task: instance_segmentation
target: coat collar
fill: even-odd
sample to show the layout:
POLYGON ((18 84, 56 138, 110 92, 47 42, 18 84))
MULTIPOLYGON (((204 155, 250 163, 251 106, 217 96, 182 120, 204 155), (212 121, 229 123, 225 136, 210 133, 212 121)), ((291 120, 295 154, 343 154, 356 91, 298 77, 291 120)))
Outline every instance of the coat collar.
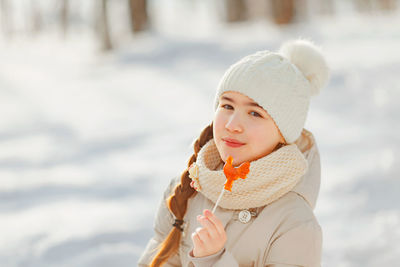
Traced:
POLYGON ((309 130, 303 129, 302 133, 298 140, 295 142, 306 159, 308 163, 308 169, 306 173, 302 176, 300 182, 290 191, 292 191, 303 197, 314 211, 319 194, 321 174, 320 157, 318 148, 315 139, 313 135, 309 130))

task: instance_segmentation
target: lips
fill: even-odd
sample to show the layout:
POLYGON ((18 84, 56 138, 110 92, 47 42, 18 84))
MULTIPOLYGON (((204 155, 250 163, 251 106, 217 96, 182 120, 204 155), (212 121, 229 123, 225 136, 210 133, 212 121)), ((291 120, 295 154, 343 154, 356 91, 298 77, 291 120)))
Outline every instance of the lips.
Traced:
POLYGON ((242 143, 239 141, 235 139, 227 138, 223 138, 222 140, 224 141, 227 146, 234 147, 239 147, 245 144, 243 143, 242 143))
POLYGON ((229 138, 222 138, 223 141, 235 144, 239 144, 242 145, 245 144, 235 139, 229 138))

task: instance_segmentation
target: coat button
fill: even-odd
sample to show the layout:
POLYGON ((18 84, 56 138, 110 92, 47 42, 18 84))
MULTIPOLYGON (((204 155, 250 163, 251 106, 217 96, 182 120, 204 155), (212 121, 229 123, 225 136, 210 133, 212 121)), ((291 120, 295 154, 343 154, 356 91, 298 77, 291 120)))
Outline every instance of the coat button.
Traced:
POLYGON ((238 216, 239 221, 243 223, 247 223, 249 222, 251 218, 251 214, 250 211, 246 210, 242 210, 242 212, 241 210, 238 216))

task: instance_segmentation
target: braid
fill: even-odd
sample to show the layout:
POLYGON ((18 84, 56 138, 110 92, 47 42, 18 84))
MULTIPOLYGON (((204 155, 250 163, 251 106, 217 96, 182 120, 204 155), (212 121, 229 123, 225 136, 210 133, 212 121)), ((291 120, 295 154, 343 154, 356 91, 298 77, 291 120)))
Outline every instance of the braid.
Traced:
MULTIPOLYGON (((175 216, 178 222, 183 222, 183 218, 186 212, 188 199, 193 196, 196 191, 190 186, 191 180, 189 177, 188 169, 192 163, 196 162, 198 154, 201 149, 209 140, 213 138, 213 123, 212 123, 203 129, 199 137, 194 144, 194 152, 190 158, 187 167, 181 175, 181 182, 175 186, 174 191, 167 199, 167 205, 169 209, 175 216)), ((181 231, 177 227, 173 227, 165 239, 159 246, 159 250, 150 264, 151 267, 158 267, 167 261, 170 257, 176 253, 179 248, 181 236, 181 231)))

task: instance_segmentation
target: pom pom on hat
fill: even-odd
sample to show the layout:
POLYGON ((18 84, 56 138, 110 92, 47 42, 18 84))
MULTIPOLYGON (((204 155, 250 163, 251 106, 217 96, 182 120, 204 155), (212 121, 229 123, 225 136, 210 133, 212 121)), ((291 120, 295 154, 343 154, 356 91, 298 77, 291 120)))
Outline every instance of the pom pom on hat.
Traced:
POLYGON ((280 49, 279 53, 286 58, 299 69, 310 83, 311 87, 311 95, 315 95, 319 94, 321 89, 326 85, 329 79, 330 73, 329 69, 319 47, 318 47, 310 41, 303 39, 297 39, 299 40, 289 41, 283 44, 280 49))

